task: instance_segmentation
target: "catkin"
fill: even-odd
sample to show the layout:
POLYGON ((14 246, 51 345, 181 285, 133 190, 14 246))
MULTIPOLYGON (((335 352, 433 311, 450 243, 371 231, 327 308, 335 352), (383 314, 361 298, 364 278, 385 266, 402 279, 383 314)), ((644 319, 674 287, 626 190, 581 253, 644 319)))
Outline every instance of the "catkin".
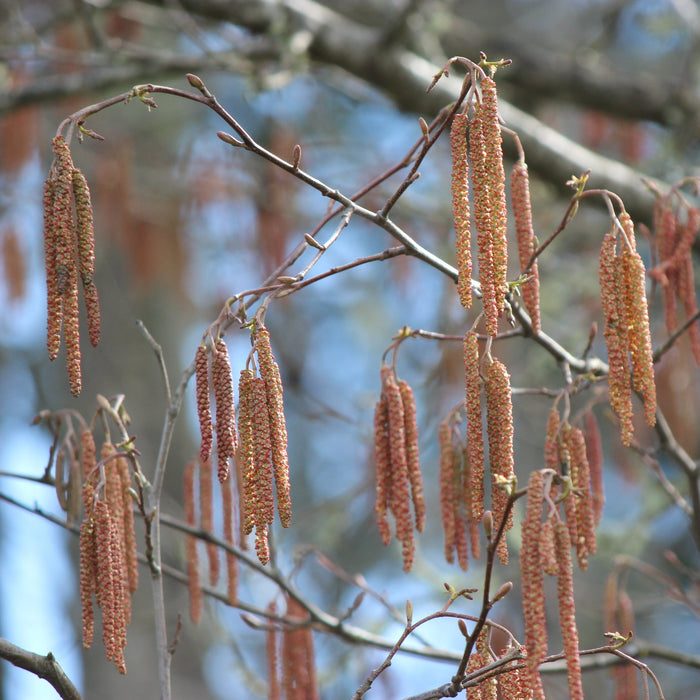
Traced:
POLYGON ((255 333, 255 346, 259 362, 260 375, 265 383, 269 416, 271 446, 272 450, 272 461, 277 499, 277 505, 280 521, 283 527, 288 527, 291 520, 291 507, 287 443, 288 439, 283 402, 283 388, 279 368, 272 352, 269 333, 266 328, 259 326, 255 333))
POLYGON ((374 446, 376 477, 376 502, 375 509, 377 522, 381 538, 384 545, 388 545, 391 539, 391 530, 387 520, 387 512, 390 508, 391 498, 391 471, 388 418, 388 409, 386 397, 383 392, 375 407, 374 418, 374 446))
MULTIPOLYGON (((223 528, 224 541, 230 545, 234 545, 234 524, 236 520, 236 515, 233 484, 234 476, 230 475, 228 479, 221 484, 222 498, 222 506, 223 528)), ((234 605, 237 599, 238 577, 238 561, 236 556, 227 550, 225 555, 227 575, 227 597, 230 605, 234 605)))
POLYGON ((586 450, 586 445, 583 433, 579 428, 573 427, 568 436, 568 445, 574 477, 573 485, 575 489, 577 500, 576 510, 577 528, 578 537, 575 543, 579 568, 583 570, 587 569, 587 557, 596 553, 597 547, 595 532, 595 521, 593 501, 591 490, 590 468, 586 450))
POLYGON ((445 558, 448 563, 453 563, 456 534, 455 512, 457 508, 458 501, 454 486, 454 454, 452 436, 452 430, 449 420, 445 420, 439 428, 440 480, 440 499, 442 520, 444 536, 444 550, 445 558))
MULTIPOLYGON (((502 485, 512 480, 514 475, 512 396, 509 375, 505 366, 498 359, 494 359, 488 369, 485 385, 487 416, 487 431, 489 447, 489 458, 492 480, 492 497, 494 521, 499 525, 506 513, 508 497, 502 485)), ((505 534, 513 525, 512 510, 508 514, 502 537, 498 545, 498 557, 504 565, 508 563, 508 553, 505 534)))
POLYGON ((573 579, 573 566, 568 532, 565 524, 558 521, 555 525, 555 544, 557 557, 559 564, 559 572, 557 586, 561 630, 566 661, 569 690, 569 697, 573 700, 583 700, 583 694, 578 634, 578 629, 576 624, 573 579))
POLYGON ((522 543, 520 555, 520 563, 522 582, 523 612, 525 627, 525 645, 527 652, 526 660, 532 687, 542 686, 538 669, 547 654, 547 631, 545 615, 545 601, 541 561, 540 536, 545 483, 543 472, 535 471, 530 474, 527 492, 527 501, 525 518, 522 524, 522 543))
POLYGON ((239 400, 239 410, 238 423, 240 447, 239 452, 239 458, 243 497, 241 503, 241 518, 243 535, 248 535, 252 532, 254 525, 254 506, 253 502, 254 490, 253 476, 254 472, 253 435, 252 406, 252 390, 254 375, 253 369, 243 369, 240 374, 238 390, 239 400))
POLYGON ((478 341, 475 333, 466 332, 464 340, 465 386, 466 393, 465 408, 467 416, 467 446, 470 458, 471 474, 470 480, 471 486, 471 519, 476 523, 480 523, 483 517, 484 509, 484 447, 481 402, 481 382, 479 374, 479 362, 478 341))
POLYGON ((212 453, 213 435, 210 400, 209 365, 207 351, 205 345, 200 345, 197 349, 195 357, 195 383, 197 414, 200 428, 201 442, 199 455, 200 461, 204 462, 210 458, 212 453))
MULTIPOLYGON (((201 528, 205 531, 213 533, 213 489, 212 466, 211 461, 207 460, 199 463, 199 486, 200 520, 201 528)), ((205 546, 207 555, 209 570, 209 581, 212 586, 216 586, 218 582, 220 571, 219 551, 217 545, 211 542, 207 542, 205 546)))
POLYGON ((44 220, 44 240, 47 292, 47 346, 49 358, 52 362, 58 355, 60 347, 63 316, 63 297, 58 291, 58 282, 56 264, 56 238, 57 234, 56 213, 54 207, 56 192, 56 181, 54 176, 49 175, 44 186, 43 206, 44 220))
POLYGON ((405 445, 408 474, 417 532, 422 532, 425 524, 426 514, 422 477, 420 469, 417 422, 415 398, 413 390, 405 380, 400 380, 398 385, 404 413, 404 423, 405 445))
MULTIPOLYGON (((514 164, 511 174, 511 193, 520 265, 521 270, 525 270, 535 251, 535 241, 532 218, 528 169, 524 161, 519 161, 514 164)), ((539 274, 536 258, 528 272, 529 279, 521 286, 522 298, 531 320, 533 334, 537 334, 541 327, 539 291, 539 274)))
POLYGON ((286 618, 297 625, 284 628, 282 651, 282 674, 286 700, 319 700, 316 677, 312 632, 309 625, 297 626, 308 619, 308 614, 301 604, 287 595, 287 605, 286 618))
POLYGON ((237 445, 235 422, 235 411, 233 385, 228 349, 223 339, 218 338, 215 344, 211 364, 215 403, 218 470, 218 478, 221 483, 229 476, 229 458, 234 457, 237 445))
POLYGON ((589 465, 593 505, 594 524, 597 526, 600 522, 605 501, 603 482, 603 455, 602 442, 598 423, 593 412, 588 410, 584 418, 584 423, 585 427, 584 434, 589 465))
POLYGON ((468 118, 466 114, 456 114, 453 119, 450 134, 452 161, 452 174, 451 185, 452 207, 456 237, 456 245, 458 276, 458 294, 463 307, 470 308, 472 303, 471 280, 472 270, 471 247, 471 215, 469 203, 469 169, 467 135, 468 118))

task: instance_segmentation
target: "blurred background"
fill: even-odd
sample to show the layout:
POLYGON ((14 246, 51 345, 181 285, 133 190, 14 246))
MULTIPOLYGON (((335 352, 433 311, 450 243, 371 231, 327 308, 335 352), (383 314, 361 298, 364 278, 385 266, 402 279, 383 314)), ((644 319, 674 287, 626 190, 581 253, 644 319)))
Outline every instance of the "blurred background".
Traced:
MULTIPOLYGON (((102 308, 102 342, 96 350, 83 344, 83 393, 78 400, 69 395, 63 353, 51 364, 46 353, 41 196, 57 126, 70 112, 147 81, 190 90, 183 74, 196 72, 227 109, 261 144, 287 159, 300 143, 304 170, 349 195, 400 160, 420 136, 419 115, 430 121, 440 107, 424 94, 431 76, 452 55, 513 59, 497 76, 501 98, 585 148, 666 183, 699 173, 700 6, 691 0, 497 0, 490 3, 407 0, 355 0, 342 2, 170 0, 165 1, 1 0, 0 22, 0 493, 51 513, 60 513, 53 489, 11 475, 42 476, 52 438, 30 422, 39 411, 70 407, 91 419, 98 395, 123 394, 144 469, 150 475, 167 407, 154 354, 135 326, 139 318, 162 347, 175 384, 228 296, 258 286, 325 214, 327 201, 286 174, 215 137, 226 126, 201 105, 156 95, 157 110, 135 101, 99 113, 86 124, 106 139, 72 144, 73 158, 91 184, 96 221, 97 281, 102 308)), ((279 565, 311 601, 341 616, 359 591, 318 563, 316 547, 402 610, 410 597, 416 619, 444 605, 443 581, 458 587, 479 587, 484 573, 478 561, 466 573, 445 563, 439 512, 437 426, 463 396, 462 343, 411 339, 401 345, 397 371, 416 391, 428 522, 411 575, 403 574, 397 543, 382 547, 374 522, 372 419, 382 354, 401 326, 461 335, 470 324, 449 278, 415 259, 397 258, 335 275, 271 305, 266 318, 283 377, 289 436, 294 520, 289 531, 274 533, 279 565)), ((40 517, 0 501, 0 636, 40 654, 51 651, 87 698, 157 697, 150 591, 144 569, 128 637, 125 679, 105 659, 101 643, 82 651, 77 572, 77 538, 40 517)), ((616 428, 602 403, 595 411, 603 432, 608 499, 599 533, 600 552, 576 581, 581 645, 601 646, 604 583, 620 553, 642 558, 691 589, 700 564, 684 513, 668 499, 641 458, 620 446, 616 428), (667 550, 676 554, 686 573, 668 563, 667 550)), ((173 666, 173 697, 207 700, 267 697, 263 634, 245 625, 238 611, 212 602, 198 628, 189 623, 186 588, 169 580, 166 591, 171 635, 179 613, 185 620, 173 666)), ((575 354, 584 351, 593 321, 601 324, 596 254, 608 224, 605 210, 589 202, 540 261, 543 329, 575 354)), ((419 243, 454 265, 448 143, 443 138, 391 215, 419 243)), ((658 584, 631 572, 626 583, 635 605, 638 638, 697 655, 700 621, 658 584)), ((656 368, 660 403, 680 443, 695 458, 700 453, 698 371, 682 341, 656 368)), ((322 698, 348 698, 386 653, 315 635, 322 698)), ((568 204, 565 181, 543 131, 541 148, 527 149, 537 236, 543 240, 556 228, 568 204)), ((514 397, 516 469, 522 480, 541 465, 545 423, 552 399, 524 392, 514 397)), ((399 655, 366 697, 378 700, 414 694, 450 680, 454 666, 399 655)), ((563 379, 553 359, 527 340, 516 338, 495 346, 517 389, 561 388, 563 379)), ((182 471, 199 446, 192 394, 180 418, 168 465, 164 511, 182 518, 182 471)), ((314 270, 320 272, 392 246, 386 233, 355 218, 314 270)), ((2 699, 53 698, 56 693, 44 682, 3 662, 0 666, 2 699)), ((699 670, 652 660, 668 699, 690 697, 700 683, 699 670)), ((403 630, 381 603, 367 598, 351 618, 352 623, 393 640, 403 630)), ((519 587, 513 565, 495 572, 496 585, 515 577, 516 588, 494 613, 522 639, 519 587)), ((424 627, 423 640, 459 652, 462 638, 453 620, 424 627)), ((278 592, 268 581, 243 573, 240 597, 263 608, 278 592)), ((248 331, 232 327, 226 336, 235 376, 250 349, 248 331)), ((610 698, 613 676, 607 669, 585 672, 586 692, 610 698)), ((165 562, 184 569, 183 537, 164 531, 165 562)), ((378 210, 400 181, 396 177, 362 202, 378 210)), ((666 338, 658 296, 651 301, 656 347, 666 338)), ((650 227, 653 195, 635 199, 635 217, 650 227)), ((567 697, 565 676, 546 680, 551 699, 567 697)), ((682 473, 661 458, 665 476, 684 492, 682 473)), ((590 392, 576 399, 573 415, 588 407, 598 394, 590 392)), ((654 446, 654 436, 639 426, 641 445, 654 446)), ((519 544, 515 528, 510 544, 516 564, 519 544)), ((605 357, 599 337, 592 350, 605 357)), ((560 648, 554 628, 550 647, 560 648)))

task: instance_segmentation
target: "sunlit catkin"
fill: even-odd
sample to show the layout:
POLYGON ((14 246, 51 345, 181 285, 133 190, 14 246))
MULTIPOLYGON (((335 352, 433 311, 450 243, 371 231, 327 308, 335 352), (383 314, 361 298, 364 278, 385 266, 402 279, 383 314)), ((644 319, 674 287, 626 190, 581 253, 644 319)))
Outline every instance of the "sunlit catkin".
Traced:
POLYGON ((593 501, 591 490, 590 468, 586 451, 586 445, 583 433, 579 428, 573 427, 568 434, 567 439, 572 468, 573 484, 577 500, 576 508, 577 530, 577 539, 575 543, 579 568, 583 570, 587 568, 588 556, 596 553, 597 547, 595 532, 595 521, 593 501))
POLYGON ((526 513, 522 526, 522 543, 520 555, 520 563, 522 582, 523 610, 525 629, 525 645, 527 652, 527 665, 533 688, 541 685, 538 667, 547 655, 547 631, 545 615, 545 601, 541 560, 540 536, 545 483, 544 476, 540 470, 531 473, 528 484, 526 513))
POLYGON ((444 550, 445 558, 448 563, 453 563, 456 538, 456 527, 455 512, 458 505, 457 495, 455 491, 454 476, 454 452, 452 438, 452 430, 449 420, 445 420, 439 427, 440 481, 440 496, 441 512, 444 536, 444 550))
POLYGON ((54 206, 56 191, 56 184, 55 177, 50 174, 45 183, 43 199, 44 227, 44 241, 47 291, 47 346, 49 358, 52 362, 58 355, 60 347, 63 316, 63 299, 58 290, 58 284, 56 264, 56 245, 57 227, 54 206))
POLYGON ((207 351, 205 345, 200 345, 197 349, 195 357, 195 381, 197 416, 200 428, 201 442, 199 457, 201 461, 207 461, 212 455, 213 433, 210 400, 209 365, 207 351))
POLYGON ((211 361, 212 381, 214 392, 216 416, 216 428, 218 471, 218 478, 221 483, 229 476, 229 458, 234 457, 237 443, 236 435, 234 398, 232 374, 227 346, 223 339, 218 338, 215 343, 211 361))
POLYGON ((243 497, 240 504, 241 510, 242 534, 247 535, 252 532, 254 525, 254 481, 253 425, 252 416, 252 392, 254 373, 252 369, 245 369, 240 372, 238 389, 239 401, 238 427, 239 433, 239 451, 238 460, 243 488, 243 497))
MULTIPOLYGON (((502 485, 511 482, 514 476, 512 396, 509 375, 505 366, 497 359, 493 359, 488 368, 485 384, 487 415, 487 430, 489 449, 489 458, 492 480, 492 497, 494 521, 499 524, 506 514, 508 495, 502 485)), ((512 510, 508 514, 503 536, 498 544, 498 555, 503 565, 508 563, 508 555, 505 534, 513 525, 512 510)))
POLYGON ((95 242, 92 205, 89 187, 86 179, 80 169, 74 168, 72 175, 73 194, 75 203, 78 259, 78 266, 85 302, 89 339, 94 348, 99 344, 101 329, 101 324, 99 298, 94 280, 95 268, 95 242))
POLYGON ((575 617, 575 609, 573 575, 573 565, 568 531, 564 523, 558 521, 555 525, 555 544, 559 570, 557 586, 559 608, 560 624, 566 661, 569 690, 569 697, 573 700, 583 700, 583 694, 581 668, 579 650, 578 630, 575 617))
MULTIPOLYGON (((532 219, 528 168, 524 161, 518 161, 514 164, 511 174, 511 194, 519 257, 521 271, 525 271, 535 251, 535 240, 532 219)), ((539 289, 539 274, 536 258, 527 272, 529 279, 522 284, 521 290, 523 301, 531 320, 533 333, 538 333, 541 327, 539 289)))
POLYGON ((404 415, 405 445, 409 482, 411 490, 411 497, 414 509, 415 525, 417 531, 422 532, 425 524, 426 512, 422 478, 420 467, 416 410, 415 398, 413 390, 405 380, 400 380, 398 384, 399 390, 401 396, 404 415))
POLYGON ((601 294, 601 303, 605 321, 604 335, 608 352, 609 374, 608 380, 610 403, 620 421, 621 439, 624 446, 629 446, 633 437, 632 410, 632 393, 627 333, 624 315, 624 282, 619 264, 620 259, 616 252, 617 229, 613 223, 610 231, 604 236, 599 257, 599 275, 601 294))
POLYGON ((466 114, 456 114, 453 119, 450 134, 452 161, 452 175, 451 184, 452 208, 456 238, 456 245, 458 276, 458 293, 462 306, 470 309, 472 302, 471 281, 472 269, 471 246, 471 215, 469 201, 469 169, 467 135, 468 118, 466 114))
POLYGON ((277 501, 277 505, 280 521, 283 527, 288 527, 291 520, 291 508, 288 455, 287 450, 287 432, 283 401, 283 387, 279 368, 272 352, 269 331, 260 325, 255 332, 255 346, 258 357, 260 375, 265 383, 269 416, 271 447, 272 445, 272 460, 277 501))
POLYGON ((481 402, 481 381, 479 373, 479 360, 478 341, 475 333, 467 332, 464 338, 465 385, 466 391, 465 408, 467 416, 467 443, 471 468, 471 518, 476 523, 481 522, 484 510, 484 447, 481 402))
POLYGON ((256 547, 260 559, 263 564, 267 563, 266 558, 261 555, 261 548, 266 550, 266 546, 261 537, 263 531, 267 534, 267 526, 271 524, 274 518, 273 471, 271 459, 272 447, 270 432, 270 424, 265 383, 262 378, 254 378, 252 382, 251 399, 251 410, 254 472, 251 481, 254 491, 250 500, 253 510, 253 518, 257 534, 256 547))
POLYGON ((387 514, 390 508, 391 500, 391 472, 388 417, 388 408, 386 396, 382 393, 375 407, 374 418, 374 447, 376 478, 376 500, 375 509, 377 523, 382 541, 385 546, 391 541, 391 530, 387 518, 387 514))

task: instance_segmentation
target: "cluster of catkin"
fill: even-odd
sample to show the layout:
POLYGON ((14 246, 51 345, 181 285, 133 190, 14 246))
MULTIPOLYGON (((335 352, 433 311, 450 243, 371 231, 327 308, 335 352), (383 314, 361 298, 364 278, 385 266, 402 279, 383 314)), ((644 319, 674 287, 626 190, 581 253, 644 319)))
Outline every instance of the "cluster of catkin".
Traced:
MULTIPOLYGON (((318 700, 319 696, 317 686, 312 632, 308 623, 309 619, 308 613, 301 604, 290 596, 286 597, 286 619, 289 623, 281 628, 270 626, 267 632, 266 644, 268 673, 268 700, 318 700)), ((271 614, 275 614, 276 610, 273 602, 268 608, 271 614)))
POLYGON ((567 669, 569 696, 572 700, 583 700, 583 694, 577 624, 576 626, 573 580, 573 563, 570 534, 567 524, 561 519, 553 501, 551 470, 545 469, 532 472, 529 480, 525 519, 522 525, 522 543, 520 557, 525 635, 526 660, 529 676, 529 686, 534 692, 535 700, 545 700, 539 668, 547 654, 547 633, 543 574, 557 577, 557 593, 560 624, 567 669), (543 505, 546 509, 546 516, 543 524, 543 505))
MULTIPOLYGON (((568 492, 563 499, 565 518, 569 533, 571 546, 576 549, 578 565, 581 570, 586 570, 589 553, 594 555, 597 550, 595 527, 600 520, 604 500, 601 475, 602 461, 598 456, 591 462, 588 457, 588 450, 585 433, 579 428, 571 426, 567 421, 561 421, 557 408, 553 407, 550 411, 547 427, 545 446, 545 466, 564 477, 568 477, 568 492)), ((588 430, 591 431, 590 421, 588 430)))
POLYGON ((81 171, 73 165, 69 148, 62 136, 56 136, 53 141, 54 162, 45 184, 43 201, 47 294, 47 343, 49 358, 53 361, 58 355, 63 334, 66 346, 66 362, 71 393, 76 396, 80 394, 82 383, 79 326, 78 278, 82 285, 87 315, 89 340, 96 347, 100 338, 100 311, 98 295, 94 280, 95 264, 93 216, 90 193, 87 182, 81 171))
POLYGON ((608 350, 610 403, 620 422, 621 438, 624 445, 630 446, 633 435, 633 418, 632 395, 633 390, 640 394, 644 404, 645 416, 648 425, 654 425, 656 420, 656 394, 648 311, 645 288, 646 274, 644 264, 637 250, 633 223, 627 213, 623 212, 604 237, 601 247, 599 261, 599 273, 602 309, 605 319, 604 334, 608 350))
POLYGON ((482 386, 486 404, 486 429, 491 480, 492 512, 497 529, 502 521, 506 517, 503 534, 498 544, 498 555, 503 564, 508 564, 508 553, 505 534, 513 525, 512 510, 506 516, 509 493, 515 481, 514 470, 512 396, 509 374, 504 364, 497 359, 490 357, 483 381, 481 377, 478 339, 474 333, 466 332, 464 340, 464 354, 466 383, 467 447, 470 464, 470 484, 471 518, 474 523, 481 522, 484 512, 484 455, 485 449, 483 432, 482 405, 482 386))
MULTIPOLYGON (((700 209, 682 203, 685 213, 685 221, 673 207, 673 193, 657 199, 654 214, 654 238, 658 256, 658 264, 649 270, 649 275, 661 285, 666 327, 669 334, 673 334, 678 328, 678 303, 682 305, 686 320, 699 312, 696 298, 691 248, 700 228, 700 209)), ((700 321, 696 321, 688 329, 690 344, 696 363, 700 366, 700 321)))
MULTIPOLYGON (((184 476, 184 507, 186 524, 192 528, 199 528, 209 533, 214 532, 213 513, 213 471, 211 461, 193 460, 186 466, 184 476)), ((186 559, 191 620, 196 624, 201 620, 203 597, 198 546, 198 537, 188 534, 185 539, 186 559)), ((220 483, 222 502, 223 538, 227 544, 234 546, 234 524, 236 520, 233 474, 229 474, 224 481, 220 483)), ((233 553, 226 551, 225 555, 227 582, 227 596, 229 603, 233 605, 237 599, 238 576, 238 561, 233 553)), ((213 587, 217 586, 220 576, 220 562, 218 545, 208 541, 205 546, 208 568, 208 582, 213 587)))
MULTIPOLYGON (((470 308, 472 303, 471 277, 472 273, 470 184, 473 191, 473 213, 477 234, 477 253, 483 309, 487 334, 496 336, 499 317, 505 308, 508 256, 506 232, 507 214, 501 131, 499 121, 496 84, 492 77, 484 77, 481 82, 481 98, 474 107, 471 118, 465 113, 456 114, 453 119, 450 135, 452 159, 451 193, 456 242, 459 299, 465 308, 470 308)), ((521 268, 525 270, 529 265, 536 247, 532 224, 528 171, 523 160, 514 166, 511 176, 511 191, 521 268)), ((535 261, 527 270, 527 279, 522 286, 523 299, 536 333, 540 327, 538 268, 535 261)))
POLYGON ((82 627, 84 648, 90 648, 94 634, 94 614, 93 597, 102 612, 103 638, 107 659, 113 661, 121 674, 127 672, 123 653, 126 645, 126 632, 131 616, 131 597, 138 587, 137 556, 132 503, 130 470, 127 459, 114 445, 108 442, 103 445, 98 465, 93 435, 87 430, 81 434, 81 463, 84 480, 83 490, 84 518, 80 531, 80 593, 82 609, 82 627))
POLYGON ((383 543, 387 545, 391 539, 391 531, 387 518, 388 511, 394 515, 396 538, 402 543, 403 566, 407 573, 412 567, 415 549, 413 521, 415 517, 415 529, 422 533, 425 522, 425 508, 422 479, 420 471, 415 399, 411 387, 403 380, 397 381, 394 370, 390 365, 383 364, 380 371, 382 389, 374 413, 374 438, 376 469, 376 517, 383 543), (413 517, 411 513, 411 503, 413 507, 413 517))
POLYGON ((457 413, 452 411, 439 427, 440 479, 440 502, 445 544, 444 549, 446 561, 453 564, 456 552, 458 565, 466 572, 468 565, 470 548, 473 560, 480 557, 479 523, 474 516, 472 489, 472 465, 467 445, 462 439, 456 424, 457 413))
POLYGON ((235 456, 239 494, 241 529, 245 536, 256 530, 256 551, 261 562, 265 565, 269 560, 268 532, 274 518, 276 492, 278 514, 283 527, 288 527, 291 517, 291 508, 287 446, 287 433, 283 407, 283 389, 279 369, 271 349, 269 331, 259 324, 253 332, 252 340, 257 357, 259 376, 250 367, 241 371, 238 388, 239 400, 237 430, 232 376, 230 362, 225 342, 220 338, 215 342, 209 358, 204 344, 197 349, 195 364, 197 408, 201 434, 200 463, 205 464, 211 457, 215 432, 219 482, 224 483, 229 477, 229 460, 235 456), (212 422, 211 404, 212 388, 215 408, 215 426, 212 422))

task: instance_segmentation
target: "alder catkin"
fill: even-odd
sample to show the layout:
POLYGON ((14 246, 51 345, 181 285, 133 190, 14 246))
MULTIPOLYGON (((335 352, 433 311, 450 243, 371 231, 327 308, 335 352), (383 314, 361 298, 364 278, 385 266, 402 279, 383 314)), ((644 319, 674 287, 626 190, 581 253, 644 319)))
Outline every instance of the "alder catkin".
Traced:
MULTIPOLYGON (((489 458, 492 480, 492 498, 494 519, 498 527, 505 516, 508 499, 508 495, 499 483, 503 484, 513 480, 514 474, 512 396, 509 375, 505 366, 498 359, 494 359, 488 368, 485 385, 487 416, 487 430, 489 449, 489 458)), ((508 563, 508 553, 505 534, 513 525, 512 509, 508 514, 502 537, 498 545, 498 557, 504 565, 508 563)))
POLYGON ((258 357, 260 375, 265 383, 269 416, 273 471, 277 498, 277 505, 280 521, 283 527, 288 527, 291 520, 291 508, 288 455, 287 449, 288 439, 283 401, 283 387, 279 367, 272 352, 269 332, 265 327, 259 326, 255 333, 255 346, 258 357))
POLYGON ((440 500, 444 539, 444 550, 445 558, 448 563, 453 563, 456 537, 456 530, 455 513, 458 501, 454 486, 454 455, 452 437, 452 429, 448 418, 439 425, 440 481, 440 500))
MULTIPOLYGON (((222 500, 223 536, 226 543, 234 546, 234 524, 236 520, 235 497, 233 483, 235 477, 229 474, 229 478, 221 484, 222 500)), ((227 576, 227 596, 229 604, 234 605, 237 599, 238 577, 238 561, 236 557, 233 553, 226 551, 225 555, 227 576)))
POLYGON ((527 651, 527 666, 533 688, 541 685, 539 666, 547 656, 547 631, 545 613, 545 601, 541 561, 540 539, 542 512, 545 485, 544 476, 541 471, 533 471, 530 476, 527 491, 527 501, 525 518, 522 524, 522 543, 520 555, 520 563, 522 582, 523 612, 525 627, 525 647, 527 651))
POLYGON ((464 338, 465 387, 466 391, 465 408, 467 416, 467 445, 470 458, 471 472, 471 518, 476 523, 481 523, 484 511, 484 447, 481 402, 481 382, 479 374, 479 360, 478 341, 475 333, 467 332, 464 338))
MULTIPOLYGON (((535 240, 532 219, 528 169, 524 161, 518 161, 514 164, 511 174, 511 193, 519 256, 520 267, 523 272, 529 263, 535 251, 535 240)), ((522 284, 521 291, 524 304, 531 320, 533 333, 537 334, 541 327, 539 291, 539 276, 537 259, 527 273, 530 279, 522 284)))
POLYGON ((576 466, 572 469, 575 475, 574 486, 578 500, 576 508, 577 527, 578 537, 576 543, 578 565, 581 570, 586 570, 588 555, 596 554, 597 546, 595 531, 595 520, 593 500, 591 490, 591 482, 589 462, 586 452, 586 445, 583 433, 579 428, 573 426, 568 437, 568 445, 572 463, 576 466))
POLYGON ((243 496, 241 500, 241 518, 243 535, 248 535, 252 532, 254 525, 254 480, 253 426, 252 413, 252 393, 254 374, 253 369, 245 369, 240 372, 238 391, 239 399, 239 409, 238 424, 240 445, 238 460, 243 488, 243 496))
POLYGON ((558 521, 555 525, 555 544, 557 557, 559 564, 559 572, 557 586, 561 630, 566 661, 569 690, 569 697, 573 700, 584 700, 579 650, 578 629, 576 624, 573 577, 573 566, 571 554, 569 535, 565 524, 558 521))
MULTIPOLYGON (((202 529, 213 534, 213 489, 212 466, 210 459, 199 463, 199 490, 200 512, 200 524, 202 529)), ((217 545, 211 542, 206 542, 205 546, 207 555, 209 570, 209 581, 212 586, 216 586, 218 582, 220 571, 219 551, 217 545)))
POLYGON ((387 520, 387 515, 391 502, 391 472, 388 417, 388 409, 386 397, 383 391, 375 407, 374 418, 374 446, 376 477, 376 501, 375 508, 377 524, 383 544, 388 545, 391 539, 391 530, 387 520))
POLYGON ((603 482, 603 454, 602 443, 599 426, 593 411, 588 411, 584 418, 585 429, 584 434, 589 465, 593 505, 594 523, 597 527, 600 521, 605 501, 603 482))
POLYGON ((405 380, 401 380, 398 384, 404 413, 405 445, 409 481, 414 512, 416 530, 422 532, 425 524, 426 514, 422 477, 420 467, 415 397, 412 388, 405 380))
POLYGON ((213 435, 210 400, 209 365, 207 350, 204 345, 200 345, 197 349, 195 357, 195 383, 197 414, 200 428, 201 442, 199 455, 200 461, 204 462, 210 458, 212 453, 213 435))
POLYGON ((60 347, 63 316, 63 297, 58 291, 58 284, 56 264, 56 246, 57 226, 54 206, 56 193, 56 185, 55 178, 50 174, 45 183, 43 199, 44 227, 44 242, 47 292, 47 346, 49 358, 52 362, 58 355, 60 347))
POLYGON ((100 304, 96 286, 94 282, 95 266, 95 243, 92 205, 89 187, 86 179, 80 169, 74 168, 72 175, 73 196, 75 201, 78 260, 78 268, 83 289, 88 325, 89 340, 94 348, 99 344, 101 329, 100 304))
POLYGON ((82 611, 82 632, 83 646, 87 649, 91 647, 94 636, 94 611, 92 597, 95 592, 95 585, 97 578, 97 555, 95 535, 95 524, 94 515, 92 509, 85 517, 81 525, 79 542, 80 556, 80 575, 79 573, 81 607, 82 611))
POLYGON ((214 390, 216 417, 217 454, 218 464, 218 478, 220 482, 225 480, 229 473, 229 458, 234 457, 236 448, 235 408, 234 401, 233 382, 228 351, 226 344, 222 338, 218 338, 215 344, 211 362, 212 376, 212 382, 214 390))
POLYGON ((456 237, 456 246, 458 277, 458 294, 463 308, 470 308, 472 303, 471 281, 472 271, 471 244, 471 215, 469 203, 469 171, 467 134, 468 118, 466 114, 456 114, 453 119, 450 134, 452 161, 452 174, 451 185, 452 207, 456 237))

